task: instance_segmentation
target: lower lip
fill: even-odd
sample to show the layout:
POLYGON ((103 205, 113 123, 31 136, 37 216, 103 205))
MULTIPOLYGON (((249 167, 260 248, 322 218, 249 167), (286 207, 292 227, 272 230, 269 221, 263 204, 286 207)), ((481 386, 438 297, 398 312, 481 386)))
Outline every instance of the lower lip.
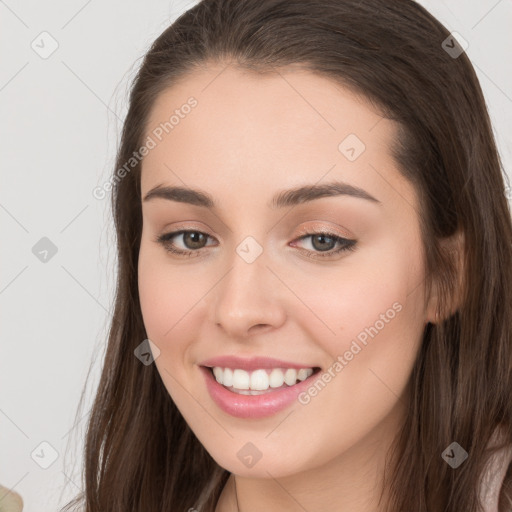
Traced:
POLYGON ((213 401, 225 412, 233 416, 241 418, 260 418, 273 415, 281 411, 291 404, 297 398, 299 394, 307 389, 311 384, 311 379, 316 378, 318 371, 303 381, 295 385, 266 393, 258 395, 244 395, 230 391, 217 382, 209 368, 201 366, 200 369, 204 375, 208 391, 213 401))

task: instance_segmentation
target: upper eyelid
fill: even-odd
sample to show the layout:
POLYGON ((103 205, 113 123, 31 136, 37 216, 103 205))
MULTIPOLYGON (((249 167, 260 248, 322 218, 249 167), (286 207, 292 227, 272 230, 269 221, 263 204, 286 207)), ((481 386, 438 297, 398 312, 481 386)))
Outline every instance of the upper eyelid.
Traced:
MULTIPOLYGON (((332 223, 329 221, 311 220, 312 225, 304 226, 299 229, 299 236, 306 236, 310 234, 320 234, 324 233, 348 240, 352 240, 356 238, 345 229, 325 226, 325 222, 332 223)), ((186 225, 182 225, 178 223, 178 225, 167 231, 165 227, 162 231, 164 235, 170 233, 176 234, 179 232, 199 232, 214 238, 217 238, 206 231, 205 232, 203 227, 186 225)), ((207 225, 207 228, 212 231, 214 230, 207 225)))
MULTIPOLYGON (((294 241, 300 240, 311 237, 311 236, 324 234, 332 237, 340 241, 356 242, 357 241, 353 238, 342 235, 335 232, 326 228, 325 230, 316 230, 311 228, 300 231, 302 232, 298 236, 294 238, 294 241)), ((173 238, 187 233, 193 232, 202 234, 212 239, 218 240, 212 235, 199 229, 190 228, 184 229, 178 228, 178 229, 163 233, 156 238, 166 238, 168 239, 163 241, 168 241, 173 238)))

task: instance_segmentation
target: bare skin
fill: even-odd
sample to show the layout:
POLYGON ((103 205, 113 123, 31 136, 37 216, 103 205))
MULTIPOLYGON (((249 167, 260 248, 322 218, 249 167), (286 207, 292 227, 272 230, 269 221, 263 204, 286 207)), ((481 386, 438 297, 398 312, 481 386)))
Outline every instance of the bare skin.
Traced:
POLYGON ((292 69, 263 77, 242 72, 233 66, 214 65, 192 74, 160 95, 151 113, 147 135, 193 95, 199 103, 144 157, 141 182, 142 198, 157 185, 187 186, 210 194, 218 206, 214 209, 158 198, 143 202, 143 228, 139 261, 140 302, 148 336, 161 351, 155 362, 166 388, 193 431, 218 464, 233 473, 219 500, 216 512, 237 511, 232 476, 236 475, 239 506, 242 512, 320 510, 325 511, 378 512, 385 455, 406 413, 407 386, 426 323, 435 321, 436 294, 424 301, 424 250, 420 236, 417 192, 401 175, 389 151, 397 129, 393 122, 383 118, 367 103, 333 82, 305 71, 292 69), (331 370, 330 382, 305 404, 297 402, 273 416, 256 419, 242 419, 227 414, 211 400, 199 368, 201 361, 217 355, 268 356, 331 370), (277 192, 304 185, 324 184, 337 179, 364 190, 379 202, 346 195, 326 197, 275 210, 267 204, 277 192), (182 234, 173 238, 173 248, 198 252, 189 258, 168 252, 156 236, 181 229, 205 233, 209 239, 202 249, 194 249, 182 234), (357 241, 353 251, 333 252, 341 245, 333 243, 325 254, 311 236, 303 238, 302 228, 357 241), (237 246, 250 235, 263 251, 250 265, 236 253, 237 246), (256 464, 248 468, 236 454, 250 441, 262 455, 256 464), (377 332, 355 353, 353 342, 372 326, 377 332), (332 370, 339 357, 345 362, 341 371, 332 370))

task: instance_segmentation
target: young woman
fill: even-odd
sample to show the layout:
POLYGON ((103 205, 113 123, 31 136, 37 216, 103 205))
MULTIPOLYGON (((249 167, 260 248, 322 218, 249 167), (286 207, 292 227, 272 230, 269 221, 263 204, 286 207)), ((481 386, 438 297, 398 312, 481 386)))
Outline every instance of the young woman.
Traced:
POLYGON ((178 18, 152 45, 134 81, 112 181, 113 214, 118 238, 118 275, 116 300, 102 376, 89 420, 85 450, 84 493, 68 506, 90 512, 237 512, 269 511, 434 512, 503 512, 512 510, 512 381, 512 225, 502 169, 484 99, 472 65, 457 40, 421 6, 410 0, 210 0, 201 2, 178 18))

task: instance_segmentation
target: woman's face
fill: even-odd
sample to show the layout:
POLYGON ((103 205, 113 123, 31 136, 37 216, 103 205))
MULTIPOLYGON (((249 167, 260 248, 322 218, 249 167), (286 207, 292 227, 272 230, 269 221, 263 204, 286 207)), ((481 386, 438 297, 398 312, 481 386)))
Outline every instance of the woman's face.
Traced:
POLYGON ((424 301, 424 256, 420 235, 417 197, 411 184, 401 177, 389 151, 397 128, 391 121, 381 118, 369 105, 335 83, 305 71, 281 70, 279 74, 259 76, 220 66, 197 71, 161 95, 153 107, 146 131, 147 153, 143 161, 141 177, 143 224, 138 273, 141 308, 148 337, 158 349, 155 363, 166 388, 200 442, 220 465, 236 474, 264 478, 291 475, 356 455, 370 458, 403 420, 406 388, 432 306, 424 301), (215 372, 230 387, 260 389, 259 395, 239 394, 216 382, 208 366, 220 366, 215 372), (159 243, 157 237, 182 230, 188 230, 159 243), (172 186, 195 191, 178 194, 172 186), (223 356, 242 360, 210 361, 223 356), (191 251, 189 256, 168 251, 191 251), (306 369, 294 375, 292 368, 306 369), (160 191, 145 199, 158 186, 160 191))

